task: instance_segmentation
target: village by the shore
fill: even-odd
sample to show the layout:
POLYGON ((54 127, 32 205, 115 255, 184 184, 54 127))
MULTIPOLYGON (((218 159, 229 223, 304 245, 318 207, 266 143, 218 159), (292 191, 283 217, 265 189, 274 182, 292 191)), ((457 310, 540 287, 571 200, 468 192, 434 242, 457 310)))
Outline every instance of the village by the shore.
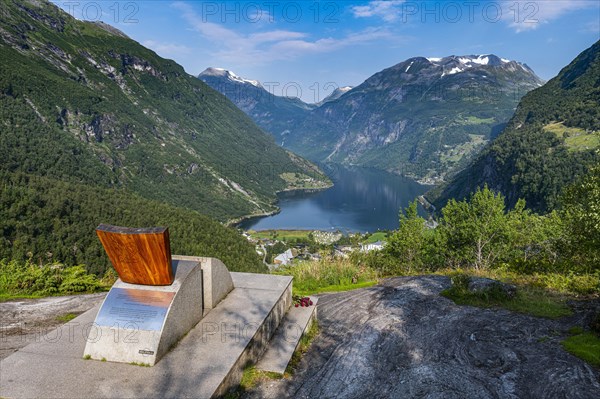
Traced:
POLYGON ((285 266, 292 266, 296 263, 303 261, 319 261, 325 256, 347 258, 354 252, 365 252, 379 251, 385 248, 388 232, 380 231, 373 233, 344 233, 340 231, 304 230, 275 230, 255 231, 251 230, 242 232, 243 236, 255 246, 257 254, 263 258, 263 262, 272 270, 285 266))

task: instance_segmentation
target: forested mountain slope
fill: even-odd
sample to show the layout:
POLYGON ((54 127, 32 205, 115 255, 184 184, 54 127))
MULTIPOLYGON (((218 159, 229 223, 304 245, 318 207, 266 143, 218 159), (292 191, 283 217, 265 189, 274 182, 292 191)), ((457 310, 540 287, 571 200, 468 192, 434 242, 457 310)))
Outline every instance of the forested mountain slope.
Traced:
POLYGON ((600 160, 598 149, 600 145, 600 40, 579 55, 554 78, 541 87, 524 96, 513 117, 502 134, 483 151, 472 164, 445 185, 430 192, 427 197, 439 207, 450 198, 461 199, 485 184, 506 196, 509 206, 513 206, 519 198, 524 198, 530 208, 541 212, 555 208, 562 189, 588 170, 589 166, 600 160))
POLYGON ((138 195, 120 189, 108 189, 77 183, 61 181, 46 177, 0 171, 0 259, 12 259, 20 261, 30 259, 35 263, 59 261, 69 266, 84 264, 91 273, 102 274, 111 266, 94 231, 99 222, 137 227, 152 226, 169 226, 172 253, 177 254, 215 257, 220 259, 233 271, 266 272, 266 268, 257 255, 253 246, 235 230, 223 226, 219 223, 194 211, 178 208, 168 204, 142 198, 138 195))
POLYGON ((253 247, 236 232, 202 214, 224 221, 250 214, 262 213, 275 210, 276 192, 290 187, 289 174, 317 183, 326 179, 314 165, 282 149, 225 97, 186 72, 173 61, 162 58, 107 24, 78 21, 47 1, 0 0, 0 258, 22 261, 29 258, 36 263, 59 261, 69 265, 85 263, 89 271, 102 274, 109 264, 93 230, 101 222, 140 228, 161 225, 170 227, 174 252, 187 255, 214 256, 223 260, 232 270, 265 271, 253 247))
POLYGON ((311 165, 280 148, 245 115, 223 96, 186 72, 177 63, 162 58, 114 29, 102 24, 78 21, 49 2, 2 0, 0 6, 0 118, 2 122, 0 142, 0 168, 107 187, 123 187, 148 198, 196 210, 221 220, 274 210, 275 192, 289 187, 281 175, 285 173, 312 174, 318 179, 322 177, 311 165))

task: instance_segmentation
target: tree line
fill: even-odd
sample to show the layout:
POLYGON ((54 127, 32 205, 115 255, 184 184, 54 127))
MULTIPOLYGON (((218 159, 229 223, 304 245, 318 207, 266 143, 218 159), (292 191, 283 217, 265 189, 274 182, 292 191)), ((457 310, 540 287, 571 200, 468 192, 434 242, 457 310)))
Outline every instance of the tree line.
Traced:
POLYGON ((13 173, 0 170, 0 258, 35 264, 59 262, 68 266, 85 265, 86 271, 101 276, 110 268, 110 263, 94 231, 98 224, 103 223, 133 227, 167 226, 170 230, 172 252, 176 254, 215 257, 220 258, 232 271, 261 272, 267 271, 255 250, 238 232, 192 210, 180 208, 160 202, 146 199, 123 189, 108 189, 22 173, 13 173))
POLYGON ((504 196, 491 190, 486 186, 479 188, 468 198, 460 201, 452 199, 442 208, 438 226, 434 229, 426 228, 426 221, 417 212, 417 201, 411 203, 400 215, 399 228, 389 237, 382 263, 388 274, 395 274, 417 270, 434 270, 442 268, 466 268, 484 270, 500 267, 522 273, 564 272, 569 273, 600 273, 600 164, 596 164, 587 174, 565 189, 560 198, 560 208, 543 215, 537 214, 528 209, 524 200, 520 200, 509 211, 504 196))

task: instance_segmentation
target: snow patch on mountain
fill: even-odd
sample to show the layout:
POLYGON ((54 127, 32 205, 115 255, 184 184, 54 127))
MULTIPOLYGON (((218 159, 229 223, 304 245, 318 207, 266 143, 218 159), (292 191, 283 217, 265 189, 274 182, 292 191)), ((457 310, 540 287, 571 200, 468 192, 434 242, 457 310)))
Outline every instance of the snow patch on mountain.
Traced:
POLYGON ((472 62, 477 64, 484 65, 488 65, 489 63, 489 57, 485 56, 478 56, 477 58, 473 59, 472 58, 472 62))
POLYGON ((230 80, 242 83, 247 83, 257 87, 262 87, 259 81, 255 80, 250 80, 240 77, 233 72, 222 68, 209 67, 199 75, 199 77, 204 76, 212 76, 225 77, 230 80))
POLYGON ((466 69, 463 69, 459 67, 455 67, 448 71, 449 72, 444 71, 441 76, 450 75, 462 72, 466 69))

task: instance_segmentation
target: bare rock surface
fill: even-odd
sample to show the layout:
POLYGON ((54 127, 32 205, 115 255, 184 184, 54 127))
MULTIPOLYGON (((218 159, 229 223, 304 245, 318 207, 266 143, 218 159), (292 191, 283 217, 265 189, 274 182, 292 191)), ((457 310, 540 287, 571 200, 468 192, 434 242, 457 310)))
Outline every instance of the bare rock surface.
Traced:
POLYGON ((484 309, 457 305, 438 294, 450 285, 450 278, 438 276, 388 278, 379 286, 348 292, 324 295, 319 298, 318 316, 321 332, 302 360, 295 374, 289 379, 265 381, 246 394, 246 398, 458 398, 600 398, 600 371, 563 350, 559 344, 570 327, 588 317, 577 312, 572 316, 556 320, 533 317, 500 309, 484 309))
POLYGON ((26 299, 0 303, 0 359, 5 358, 22 347, 40 340, 42 336, 65 322, 59 318, 67 314, 78 315, 90 309, 104 299, 106 293, 97 293, 97 294, 51 297, 36 299, 26 299))

